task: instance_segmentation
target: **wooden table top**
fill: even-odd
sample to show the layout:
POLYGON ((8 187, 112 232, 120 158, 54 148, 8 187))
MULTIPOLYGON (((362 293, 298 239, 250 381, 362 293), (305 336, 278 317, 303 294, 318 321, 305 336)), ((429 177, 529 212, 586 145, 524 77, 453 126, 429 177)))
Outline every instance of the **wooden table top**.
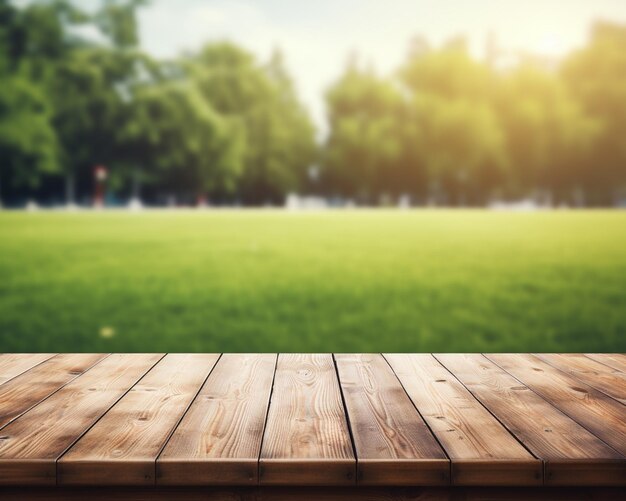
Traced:
POLYGON ((429 354, 5 354, 0 355, 0 486, 256 486, 540 486, 626 486, 626 355, 429 354))

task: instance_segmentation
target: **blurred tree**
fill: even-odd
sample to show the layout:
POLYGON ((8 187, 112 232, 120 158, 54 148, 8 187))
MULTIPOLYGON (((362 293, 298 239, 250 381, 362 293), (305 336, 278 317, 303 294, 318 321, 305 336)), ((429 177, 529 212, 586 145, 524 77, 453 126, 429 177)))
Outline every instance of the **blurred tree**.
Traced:
POLYGON ((535 190, 541 190, 550 194, 554 202, 575 202, 575 196, 585 185, 582 168, 592 162, 590 155, 599 131, 598 121, 591 118, 580 107, 557 76, 524 64, 502 80, 498 102, 498 111, 507 141, 507 150, 512 166, 508 189, 514 194, 523 195, 535 190))
POLYGON ((495 78, 486 67, 472 60, 467 53, 463 40, 456 39, 435 51, 423 42, 413 44, 407 61, 398 72, 398 79, 382 79, 352 63, 327 95, 331 132, 326 146, 325 179, 333 192, 372 201, 384 193, 394 194, 409 193, 423 200, 428 196, 434 203, 473 204, 484 202, 503 180, 507 163, 504 140, 493 105, 495 78))
POLYGON ((494 75, 488 66, 477 61, 469 55, 465 41, 459 37, 448 42, 440 49, 432 49, 422 41, 417 47, 413 44, 405 62, 398 71, 399 78, 412 93, 430 93, 448 99, 462 98, 477 101, 488 101, 492 99, 497 82, 494 75))
POLYGON ((153 167, 147 179, 171 196, 176 194, 191 195, 200 201, 217 194, 233 193, 242 170, 244 150, 243 131, 238 121, 220 116, 203 97, 199 91, 186 82, 162 82, 137 89, 132 105, 132 117, 119 132, 124 158, 136 165, 153 167))
POLYGON ((314 129, 307 114, 297 99, 292 85, 284 68, 281 57, 276 53, 267 66, 258 65, 251 54, 229 43, 209 44, 198 54, 186 61, 186 69, 205 97, 218 112, 241 121, 245 134, 245 155, 243 171, 237 194, 244 203, 282 203, 287 192, 300 188, 305 172, 315 155, 314 129))
POLYGON ((57 21, 49 16, 50 9, 62 11, 67 15, 69 10, 64 2, 56 2, 49 6, 33 5, 23 10, 16 8, 7 0, 0 0, 0 97, 0 200, 7 197, 9 192, 17 193, 21 188, 26 196, 41 184, 42 176, 56 172, 59 168, 59 150, 56 135, 51 123, 52 110, 45 86, 41 83, 49 73, 49 59, 60 56, 62 42, 62 32, 57 21))
POLYGON ((464 99, 450 99, 430 93, 418 93, 413 102, 420 141, 420 149, 419 154, 425 167, 428 178, 429 194, 431 203, 453 205, 471 205, 484 204, 502 182, 507 164, 506 152, 504 148, 504 138, 496 115, 487 103, 477 103, 464 99))
POLYGON ((242 181, 242 190, 245 199, 263 202, 255 193, 273 193, 272 200, 282 203, 286 194, 291 191, 302 191, 307 184, 309 169, 318 155, 315 139, 315 129, 308 112, 299 100, 295 88, 286 68, 283 56, 279 50, 275 50, 264 69, 272 86, 271 99, 267 104, 267 126, 265 130, 266 137, 264 141, 268 148, 265 156, 261 153, 255 162, 251 164, 252 169, 248 168, 242 181))
POLYGON ((8 198, 10 193, 17 193, 22 187, 26 194, 39 187, 43 175, 59 172, 57 136, 50 123, 50 107, 40 88, 19 76, 0 76, 0 135, 0 203, 8 198))
MULTIPOLYGON (((33 187, 42 181, 42 177, 33 174, 40 171, 47 173, 62 169, 66 177, 66 199, 70 204, 74 202, 76 181, 84 194, 92 191, 92 166, 101 163, 109 165, 122 162, 115 132, 126 117, 131 96, 128 88, 142 70, 141 63, 146 60, 135 48, 137 41, 135 9, 145 2, 138 0, 117 1, 105 0, 94 13, 88 14, 71 2, 62 0, 30 3, 20 9, 12 7, 6 0, 1 0, 0 13, 4 19, 1 40, 4 56, 2 65, 11 75, 14 89, 21 89, 21 100, 9 93, 4 94, 5 99, 22 108, 21 122, 33 135, 24 132, 21 144, 31 149, 19 164, 24 173, 12 175, 17 180, 28 178, 33 187), (111 40, 109 45, 80 35, 75 28, 88 24, 99 28, 102 36, 111 40), (39 104, 28 107, 23 104, 25 96, 36 96, 39 104), (35 108, 41 112, 29 127, 24 123, 35 108), (45 162, 34 161, 38 150, 47 152, 45 162), (49 141, 28 138, 51 137, 49 141), (36 165, 46 165, 46 170, 37 169, 36 165), (27 83, 31 88, 27 93, 24 89, 27 83), (56 156, 53 169, 52 150, 56 156), (55 143, 55 148, 44 146, 55 143)), ((3 134, 5 142, 12 141, 15 149, 15 138, 21 134, 17 132, 12 136, 7 133, 3 134)))
MULTIPOLYGON (((74 203, 74 186, 78 181, 80 191, 90 193, 93 181, 93 167, 101 163, 113 169, 113 180, 123 183, 129 176, 124 174, 129 163, 123 155, 123 146, 119 141, 119 130, 130 117, 133 86, 150 77, 150 70, 155 69, 155 63, 136 49, 138 41, 136 18, 136 9, 145 4, 145 0, 104 0, 100 6, 87 20, 99 30, 100 34, 109 40, 109 45, 84 40, 74 46, 56 66, 54 75, 50 83, 50 91, 55 107, 54 123, 63 147, 63 163, 66 174, 66 201, 74 203)), ((136 179, 136 170, 131 169, 136 179)))
POLYGON ((317 190, 373 204, 405 193, 441 204, 482 204, 494 195, 520 197, 535 192, 551 193, 553 201, 573 203, 583 200, 593 204, 609 204, 626 192, 626 145, 621 132, 626 126, 626 27, 607 23, 596 24, 589 46, 570 55, 558 75, 527 63, 503 73, 470 57, 464 40, 457 37, 436 50, 422 38, 413 40, 407 59, 396 74, 383 78, 353 61, 326 95, 331 131, 321 152, 316 148, 314 127, 306 110, 299 101, 279 50, 263 65, 246 51, 230 43, 212 43, 196 53, 170 61, 153 60, 138 49, 137 10, 148 0, 98 0, 86 11, 83 3, 67 0, 35 0, 19 4, 0 0, 0 198, 49 197, 62 191, 62 174, 65 178, 66 199, 87 198, 93 190, 93 165, 106 164, 111 172, 110 188, 139 198, 142 181, 152 194, 175 193, 184 196, 250 204, 281 203, 288 192, 311 189, 310 166, 320 158, 323 164, 317 190))
POLYGON ((626 126, 626 26, 600 22, 593 27, 591 40, 588 46, 571 54, 564 63, 562 71, 563 78, 584 109, 602 123, 603 127, 594 148, 592 157, 585 167, 582 180, 586 189, 588 202, 595 204, 611 204, 621 188, 623 197, 626 186, 626 142, 623 137, 626 126))
POLYGON ((62 161, 66 175, 66 199, 68 203, 74 203, 74 186, 77 181, 81 192, 90 192, 92 184, 92 170, 95 165, 102 164, 112 167, 123 160, 116 132, 128 118, 130 111, 130 96, 125 84, 130 77, 135 60, 135 56, 95 46, 74 51, 56 65, 55 73, 49 84, 49 88, 54 104, 54 113, 53 122, 62 146, 62 161))
POLYGON ((377 77, 372 71, 361 69, 352 61, 339 81, 331 87, 326 96, 330 126, 330 132, 326 145, 324 158, 323 181, 325 188, 332 194, 353 197, 365 203, 377 202, 381 195, 415 192, 416 165, 406 165, 409 152, 408 146, 414 132, 410 122, 405 120, 406 108, 401 94, 393 83, 377 77))
POLYGON ((149 0, 104 0, 103 4, 93 17, 94 22, 100 29, 103 34, 108 37, 112 44, 119 49, 133 49, 137 47, 139 41, 136 14, 138 8, 147 4, 149 0))
POLYGON ((429 193, 432 203, 469 204, 484 203, 505 177, 505 171, 508 165, 503 135, 493 107, 497 78, 487 66, 470 58, 464 39, 458 38, 452 40, 436 51, 421 43, 420 50, 412 50, 398 74, 408 93, 414 122, 417 129, 416 140, 420 161, 426 170, 429 193))

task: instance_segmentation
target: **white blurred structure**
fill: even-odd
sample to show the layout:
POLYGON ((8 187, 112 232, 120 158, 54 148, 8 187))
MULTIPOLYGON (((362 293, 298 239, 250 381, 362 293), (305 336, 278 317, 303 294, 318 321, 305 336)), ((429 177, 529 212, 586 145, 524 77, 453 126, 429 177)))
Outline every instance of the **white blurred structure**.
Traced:
POLYGON ((536 200, 530 199, 523 199, 525 200, 507 202, 509 201, 495 201, 488 204, 487 208, 491 210, 516 211, 533 211, 551 208, 551 205, 538 203, 536 200))
POLYGON ((28 211, 35 211, 39 210, 39 205, 33 200, 28 200, 28 202, 26 204, 25 209, 28 211))
POLYGON ((134 198, 131 198, 127 206, 128 209, 133 211, 137 211, 141 210, 145 207, 144 206, 141 200, 137 197, 132 197, 134 198))
POLYGON ((328 208, 328 203, 326 199, 322 197, 310 196, 301 196, 292 192, 286 197, 285 208, 291 210, 296 210, 323 209, 328 208))
POLYGON ((410 195, 406 194, 402 194, 398 199, 397 207, 400 208, 405 209, 409 209, 411 206, 411 199, 410 195))

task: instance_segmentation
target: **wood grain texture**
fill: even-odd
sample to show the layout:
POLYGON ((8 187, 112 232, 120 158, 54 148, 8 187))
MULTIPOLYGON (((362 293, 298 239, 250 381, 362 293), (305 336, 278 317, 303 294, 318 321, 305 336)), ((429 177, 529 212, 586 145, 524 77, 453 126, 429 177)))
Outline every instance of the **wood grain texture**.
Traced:
POLYGON ((69 383, 58 391, 4 428, 0 437, 0 485, 56 485, 56 460, 125 393, 142 376, 160 359, 162 355, 111 355, 78 378, 69 383))
POLYGON ((535 356, 562 371, 589 385, 619 401, 623 404, 626 404, 626 374, 580 354, 535 354, 535 356))
POLYGON ((58 461, 59 483, 63 485, 155 485, 155 460, 165 443, 201 387, 219 357, 214 354, 168 354, 136 385, 58 461))
POLYGON ((626 485, 626 459, 573 420, 557 409, 488 359, 481 355, 437 354, 436 358, 465 385, 480 402, 491 412, 536 456, 545 461, 545 483, 549 485, 626 485))
POLYGON ((621 372, 626 373, 626 354, 585 354, 585 356, 589 358, 621 372))
POLYGON ((534 356, 528 355, 489 354, 487 357, 570 417, 622 454, 626 456, 626 407, 615 400, 588 385, 569 375, 562 372, 534 356))
POLYGON ((32 407, 46 398, 66 384, 82 374, 107 356, 106 354, 60 354, 38 365, 0 386, 0 428, 5 426, 32 407))
POLYGON ((335 355, 340 383, 345 401, 357 456, 358 485, 447 485, 450 480, 450 462, 440 446, 417 411, 385 359, 379 354, 335 355))
POLYGON ((569 501, 620 501, 624 499, 623 490, 616 488, 596 488, 514 487, 510 488, 454 487, 448 488, 436 487, 382 488, 369 487, 365 488, 355 487, 306 487, 221 488, 170 488, 161 487, 153 488, 63 488, 49 489, 17 488, 6 489, 1 492, 3 501, 179 501, 374 501, 569 501))
POLYGON ((288 485, 293 484, 316 485, 350 485, 356 482, 356 464, 332 355, 328 354, 280 354, 278 360, 274 385, 263 442, 260 463, 260 483, 267 485, 288 485))
POLYGON ((1 501, 257 501, 257 495, 253 488, 236 488, 230 489, 226 488, 152 487, 112 487, 100 486, 98 487, 60 487, 47 489, 35 488, 13 488, 3 490, 0 494, 1 501))
POLYGON ((157 484, 162 485, 235 485, 258 484, 258 463, 269 401, 277 358, 275 354, 246 355, 242 354, 224 354, 221 358, 187 413, 168 442, 157 462, 157 484))
POLYGON ((51 358, 55 354, 2 354, 0 357, 0 385, 27 371, 33 367, 51 358))
POLYGON ((620 402, 622 373, 618 367, 622 355, 386 355, 221 355, 86 355, 56 355, 44 360, 31 356, 0 355, 0 373, 8 377, 0 389, 0 492, 0 500, 19 492, 19 499, 181 499, 250 500, 325 499, 335 500, 518 499, 620 499, 626 485, 626 406, 620 402))
POLYGON ((471 394, 461 383, 457 380, 431 355, 390 354, 385 356, 410 397, 446 451, 452 462, 452 483, 456 485, 540 485, 542 481, 542 463, 531 455, 471 394))

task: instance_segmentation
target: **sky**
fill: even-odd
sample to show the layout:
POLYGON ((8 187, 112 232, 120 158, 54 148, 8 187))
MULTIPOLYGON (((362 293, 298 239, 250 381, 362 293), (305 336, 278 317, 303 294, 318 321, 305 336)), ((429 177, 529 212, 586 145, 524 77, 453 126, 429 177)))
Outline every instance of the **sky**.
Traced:
POLYGON ((154 0, 141 11, 139 17, 141 44, 145 50, 158 57, 171 57, 185 51, 198 49, 206 41, 229 40, 240 44, 264 60, 278 47, 282 51, 301 98, 310 111, 321 134, 326 130, 324 95, 326 90, 340 75, 350 55, 354 54, 382 74, 394 71, 404 60, 410 40, 418 35, 426 37, 431 44, 438 45, 457 35, 464 35, 475 57, 482 57, 488 35, 493 32, 500 47, 512 51, 521 50, 558 58, 587 42, 590 24, 597 18, 626 24, 626 0, 313 0, 154 0))

